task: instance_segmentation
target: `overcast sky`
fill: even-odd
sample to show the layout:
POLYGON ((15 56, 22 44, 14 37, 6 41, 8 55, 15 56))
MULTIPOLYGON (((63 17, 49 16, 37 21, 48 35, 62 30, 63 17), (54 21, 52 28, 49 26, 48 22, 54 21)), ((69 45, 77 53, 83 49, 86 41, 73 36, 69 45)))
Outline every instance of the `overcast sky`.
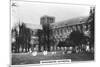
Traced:
POLYGON ((12 6, 11 9, 11 27, 15 25, 14 24, 18 23, 18 21, 19 21, 23 22, 22 21, 26 23, 38 24, 39 26, 40 22, 40 17, 46 15, 50 16, 54 16, 55 17, 55 21, 57 22, 65 20, 76 17, 83 16, 88 16, 90 8, 90 6, 77 5, 61 4, 47 3, 32 2, 15 1, 11 1, 13 2, 10 4, 14 3, 16 4, 12 6))

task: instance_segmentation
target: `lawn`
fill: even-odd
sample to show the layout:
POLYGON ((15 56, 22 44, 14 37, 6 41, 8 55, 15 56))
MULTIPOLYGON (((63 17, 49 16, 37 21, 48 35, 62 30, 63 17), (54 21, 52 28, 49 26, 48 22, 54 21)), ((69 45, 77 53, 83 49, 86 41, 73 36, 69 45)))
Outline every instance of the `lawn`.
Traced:
POLYGON ((39 64, 41 60, 52 60, 65 59, 71 59, 73 63, 73 61, 89 61, 94 60, 94 54, 92 53, 81 53, 75 54, 77 53, 67 54, 62 54, 62 52, 56 52, 56 54, 52 55, 51 52, 47 53, 49 54, 44 56, 40 51, 40 54, 39 52, 37 56, 33 56, 32 53, 20 53, 12 54, 12 65, 16 65, 29 64, 39 64))

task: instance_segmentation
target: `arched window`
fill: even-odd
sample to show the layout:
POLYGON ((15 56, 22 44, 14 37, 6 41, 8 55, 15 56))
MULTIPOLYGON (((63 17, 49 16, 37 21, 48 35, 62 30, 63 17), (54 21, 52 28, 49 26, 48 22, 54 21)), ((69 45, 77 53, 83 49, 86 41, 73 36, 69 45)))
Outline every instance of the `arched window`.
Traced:
POLYGON ((65 26, 64 31, 66 34, 66 28, 65 26))
POLYGON ((78 23, 78 27, 77 25, 79 32, 80 30, 80 25, 78 23))

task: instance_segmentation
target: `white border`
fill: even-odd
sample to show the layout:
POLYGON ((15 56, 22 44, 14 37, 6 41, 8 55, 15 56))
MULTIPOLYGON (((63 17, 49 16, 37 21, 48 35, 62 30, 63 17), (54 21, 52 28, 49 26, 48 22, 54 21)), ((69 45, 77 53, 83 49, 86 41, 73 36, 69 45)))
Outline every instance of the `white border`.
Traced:
MULTIPOLYGON (((0 67, 8 67, 9 65, 10 60, 9 57, 10 56, 9 51, 10 50, 9 47, 9 37, 10 39, 9 32, 9 0, 0 0, 0 9, 1 7, 0 14, 0 24, 1 22, 0 27, 0 32, 1 30, 0 35, 0 43, 1 47, 0 50, 0 67)), ((80 63, 65 64, 50 65, 41 65, 41 67, 47 67, 47 66, 49 67, 53 66, 53 67, 57 66, 55 67, 64 67, 68 66, 73 67, 77 67, 75 66, 80 67, 81 66, 82 67, 86 66, 86 67, 90 66, 88 67, 92 66, 90 67, 99 67, 100 65, 99 66, 100 62, 100 52, 99 54, 100 50, 100 45, 99 44, 100 38, 99 40, 100 33, 99 28, 100 30, 99 26, 100 28, 100 15, 99 17, 100 13, 99 15, 100 11, 100 6, 99 8, 100 4, 100 1, 98 0, 96 2, 97 6, 96 4, 96 23, 95 21, 96 25, 95 23, 96 27, 96 62, 90 62, 82 63, 78 62, 80 63)), ((94 2, 96 0, 41 0, 39 1, 53 2, 57 2, 72 3, 80 3, 83 4, 81 3, 86 4, 95 5, 94 2)), ((24 67, 28 67, 28 66, 24 66, 24 67)), ((31 66, 29 66, 29 67, 33 67, 31 66)))

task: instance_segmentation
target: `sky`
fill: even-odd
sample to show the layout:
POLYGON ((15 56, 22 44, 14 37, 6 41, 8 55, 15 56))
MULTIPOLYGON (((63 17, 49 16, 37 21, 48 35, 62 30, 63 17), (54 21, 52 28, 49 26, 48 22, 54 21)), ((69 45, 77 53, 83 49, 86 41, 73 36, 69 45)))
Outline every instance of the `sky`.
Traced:
POLYGON ((55 17, 55 21, 57 24, 57 22, 73 18, 83 16, 87 16, 89 15, 90 7, 91 6, 78 5, 64 4, 60 4, 48 3, 36 2, 32 2, 18 1, 12 1, 11 4, 12 5, 12 3, 14 3, 16 4, 13 4, 13 6, 11 6, 11 28, 12 27, 20 21, 20 22, 29 23, 37 25, 40 25, 40 17, 46 15, 50 16, 54 16, 55 17))

